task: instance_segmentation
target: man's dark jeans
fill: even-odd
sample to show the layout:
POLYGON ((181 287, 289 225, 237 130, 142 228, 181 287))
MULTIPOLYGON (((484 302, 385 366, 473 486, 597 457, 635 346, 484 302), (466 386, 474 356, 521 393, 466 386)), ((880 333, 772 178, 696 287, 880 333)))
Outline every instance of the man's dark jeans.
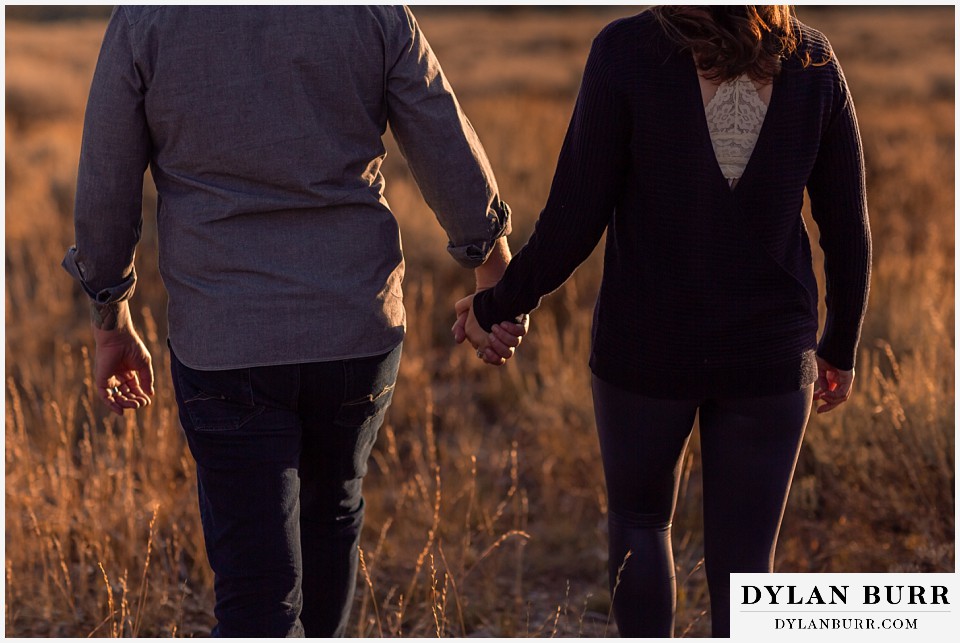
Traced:
POLYGON ((197 466, 199 504, 208 558, 215 575, 216 606, 214 636, 296 636, 327 637, 344 635, 354 592, 358 560, 357 549, 364 512, 361 486, 369 455, 393 393, 402 349, 398 346, 385 355, 337 361, 213 371, 192 370, 178 361, 171 348, 172 373, 182 425, 197 466))

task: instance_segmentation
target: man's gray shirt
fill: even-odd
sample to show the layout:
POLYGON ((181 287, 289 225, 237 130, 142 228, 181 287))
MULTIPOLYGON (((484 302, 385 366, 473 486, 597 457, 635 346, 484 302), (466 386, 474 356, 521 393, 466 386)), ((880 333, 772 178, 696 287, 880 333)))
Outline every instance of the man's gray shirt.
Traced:
POLYGON ((449 252, 466 268, 483 264, 497 238, 509 232, 509 208, 502 202, 485 153, 410 10, 399 6, 169 7, 120 6, 109 21, 96 69, 85 116, 75 210, 76 242, 62 263, 97 303, 129 299, 135 287, 134 254, 141 230, 143 177, 148 164, 157 187, 160 269, 169 297, 169 338, 180 361, 196 369, 221 369, 359 357, 384 353, 402 341, 405 323, 401 287, 404 267, 398 226, 383 195, 383 137, 388 122, 426 201, 449 236, 449 252))

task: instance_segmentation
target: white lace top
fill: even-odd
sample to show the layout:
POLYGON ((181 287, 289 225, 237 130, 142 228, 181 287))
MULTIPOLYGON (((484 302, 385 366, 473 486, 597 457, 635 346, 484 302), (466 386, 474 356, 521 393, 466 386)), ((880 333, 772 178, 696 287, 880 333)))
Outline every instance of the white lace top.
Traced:
POLYGON ((705 107, 706 118, 716 158, 724 176, 732 186, 741 176, 750 158, 759 135, 768 106, 761 98, 753 83, 746 74, 736 79, 720 85, 715 95, 705 107))

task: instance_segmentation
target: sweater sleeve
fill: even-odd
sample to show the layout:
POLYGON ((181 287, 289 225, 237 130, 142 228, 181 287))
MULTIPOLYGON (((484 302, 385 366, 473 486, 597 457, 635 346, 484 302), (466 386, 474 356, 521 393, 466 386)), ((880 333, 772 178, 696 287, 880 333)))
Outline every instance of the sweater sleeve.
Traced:
POLYGON ((592 252, 602 236, 614 211, 627 164, 630 132, 626 106, 616 91, 609 53, 600 35, 594 42, 588 58, 575 108, 561 150, 547 202, 526 245, 514 256, 500 282, 492 289, 478 293, 474 300, 474 311, 481 326, 489 331, 493 324, 525 314, 538 307, 542 297, 560 287, 592 252))
POLYGON ((812 214, 820 230, 820 244, 824 252, 826 284, 826 320, 819 343, 818 355, 835 367, 845 370, 853 369, 868 296, 871 260, 871 238, 868 218, 862 148, 853 101, 839 66, 835 67, 840 83, 839 105, 834 111, 822 138, 816 163, 807 184, 812 214))

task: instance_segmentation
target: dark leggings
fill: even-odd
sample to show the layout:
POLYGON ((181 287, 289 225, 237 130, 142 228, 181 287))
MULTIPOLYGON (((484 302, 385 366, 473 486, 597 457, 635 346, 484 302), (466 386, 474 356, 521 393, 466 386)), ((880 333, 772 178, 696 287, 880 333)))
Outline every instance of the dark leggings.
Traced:
POLYGON ((729 573, 734 572, 771 572, 779 529, 812 399, 812 385, 792 393, 752 398, 691 400, 667 400, 644 397, 618 388, 594 377, 593 396, 608 495, 610 591, 616 586, 613 610, 622 637, 672 637, 677 592, 671 541, 671 528, 684 452, 698 409, 699 416, 703 488, 704 556, 711 603, 712 634, 716 637, 729 637, 729 573))

